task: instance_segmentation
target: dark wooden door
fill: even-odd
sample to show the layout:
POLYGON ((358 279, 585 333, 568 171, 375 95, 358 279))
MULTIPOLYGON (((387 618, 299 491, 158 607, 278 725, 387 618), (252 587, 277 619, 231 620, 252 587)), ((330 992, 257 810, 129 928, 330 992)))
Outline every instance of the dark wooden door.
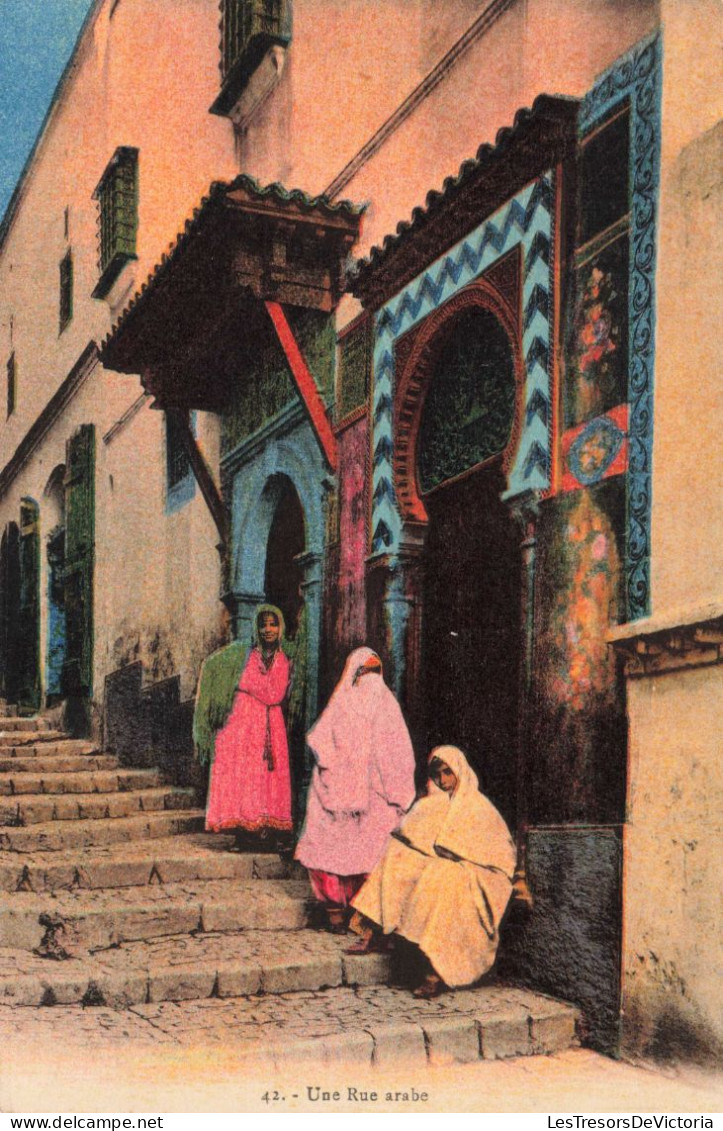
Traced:
POLYGON ((499 463, 466 475, 431 492, 426 498, 429 526, 424 558, 424 588, 422 654, 426 731, 429 747, 445 743, 460 746, 479 775, 480 785, 514 828, 516 804, 516 781, 521 647, 519 538, 505 505, 499 500, 505 481, 499 463))
POLYGON ((20 574, 20 535, 17 523, 9 523, 3 532, 0 544, 0 696, 13 704, 17 703, 18 693, 18 675, 17 650, 19 630, 20 592, 21 585, 20 574))
POLYGON ((21 714, 33 714, 39 710, 41 699, 40 650, 40 570, 39 509, 34 500, 25 498, 21 502, 21 516, 19 546, 20 576, 19 609, 15 655, 17 666, 17 677, 16 698, 21 714))
POLYGON ((93 425, 82 425, 67 444, 65 488, 66 492, 65 595, 66 631, 66 654, 62 679, 64 695, 86 699, 91 696, 93 677, 93 628, 95 497, 95 430, 93 425))

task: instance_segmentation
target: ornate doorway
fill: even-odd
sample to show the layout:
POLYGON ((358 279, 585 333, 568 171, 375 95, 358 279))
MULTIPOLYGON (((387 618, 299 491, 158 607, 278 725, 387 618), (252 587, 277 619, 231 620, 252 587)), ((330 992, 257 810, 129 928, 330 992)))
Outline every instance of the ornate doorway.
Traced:
POLYGON ((416 485, 427 523, 422 560, 421 680, 423 689, 424 728, 428 747, 447 742, 462 747, 479 776, 481 788, 496 804, 513 828, 516 822, 520 665, 523 648, 521 633, 521 577, 519 535, 502 496, 506 486, 506 454, 513 444, 518 401, 515 359, 508 333, 490 309, 472 306, 443 323, 432 346, 418 422, 416 450, 416 485))
POLYGON ((293 641, 298 633, 303 602, 301 586, 305 577, 301 560, 305 550, 305 529, 303 509, 297 493, 291 481, 286 476, 277 476, 278 482, 274 485, 276 497, 275 509, 267 541, 264 590, 266 600, 280 608, 286 621, 287 637, 293 641))

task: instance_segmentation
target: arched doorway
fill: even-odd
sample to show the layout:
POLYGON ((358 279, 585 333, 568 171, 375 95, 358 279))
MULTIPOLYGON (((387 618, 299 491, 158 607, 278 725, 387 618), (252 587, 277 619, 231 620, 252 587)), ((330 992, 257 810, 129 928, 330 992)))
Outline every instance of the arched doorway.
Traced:
POLYGON ((300 616, 303 604, 302 585, 304 574, 301 558, 306 548, 306 541, 303 509, 297 493, 290 479, 282 475, 272 477, 269 486, 275 497, 275 507, 267 541, 264 586, 265 597, 268 602, 278 606, 284 614, 288 639, 294 641, 300 628, 300 616))
POLYGON ((416 487, 426 512, 427 526, 423 557, 421 661, 425 729, 428 748, 441 743, 457 744, 466 752, 479 777, 482 790, 494 801, 513 828, 516 818, 520 662, 522 654, 519 537, 509 511, 500 499, 506 485, 506 455, 513 443, 518 401, 515 358, 508 333, 491 310, 474 305, 443 324, 433 345, 418 425, 416 449, 416 487))
POLYGON ((264 600, 281 608, 286 625, 287 651, 294 665, 293 681, 288 703, 287 718, 295 825, 298 829, 303 819, 310 769, 306 761, 305 735, 307 726, 306 699, 308 676, 309 640, 308 610, 305 605, 303 586, 304 582, 303 558, 306 547, 304 511, 295 487, 287 476, 279 474, 271 477, 264 491, 274 507, 267 540, 264 574, 264 600))

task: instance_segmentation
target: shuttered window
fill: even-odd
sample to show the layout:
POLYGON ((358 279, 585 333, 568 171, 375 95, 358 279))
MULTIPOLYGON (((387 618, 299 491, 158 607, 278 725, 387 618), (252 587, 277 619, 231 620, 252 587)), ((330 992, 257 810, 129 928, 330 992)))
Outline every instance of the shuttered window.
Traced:
POLYGON ((59 283, 60 287, 59 298, 59 331, 61 334, 72 319, 73 313, 73 262, 72 253, 69 249, 59 265, 59 283))
POLYGON ((17 365, 14 351, 10 356, 7 363, 7 416, 9 417, 14 413, 17 402, 17 365))
MULTIPOLYGON (((166 481, 165 504, 166 513, 172 513, 178 510, 195 496, 195 480, 181 428, 173 414, 168 412, 165 417, 166 481)), ((195 435, 196 425, 196 413, 190 413, 191 427, 195 435)))

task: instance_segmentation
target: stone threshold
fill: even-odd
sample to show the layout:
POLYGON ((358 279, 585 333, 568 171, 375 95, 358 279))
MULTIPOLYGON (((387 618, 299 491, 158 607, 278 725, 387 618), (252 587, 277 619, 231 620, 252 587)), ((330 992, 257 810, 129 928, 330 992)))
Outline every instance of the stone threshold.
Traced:
POLYGON ((498 984, 451 992, 429 1002, 418 1001, 404 989, 372 985, 193 1001, 147 1003, 120 1010, 66 1006, 34 1010, 0 1006, 0 1031, 12 1032, 14 1040, 29 1043, 64 1041, 72 1032, 74 1045, 94 1049, 162 1045, 187 1049, 225 1046, 233 1049, 240 1067, 280 1070, 299 1063, 382 1067, 403 1062, 421 1066, 430 1063, 471 1063, 476 1061, 558 1053, 577 1045, 578 1009, 527 989, 498 984))

